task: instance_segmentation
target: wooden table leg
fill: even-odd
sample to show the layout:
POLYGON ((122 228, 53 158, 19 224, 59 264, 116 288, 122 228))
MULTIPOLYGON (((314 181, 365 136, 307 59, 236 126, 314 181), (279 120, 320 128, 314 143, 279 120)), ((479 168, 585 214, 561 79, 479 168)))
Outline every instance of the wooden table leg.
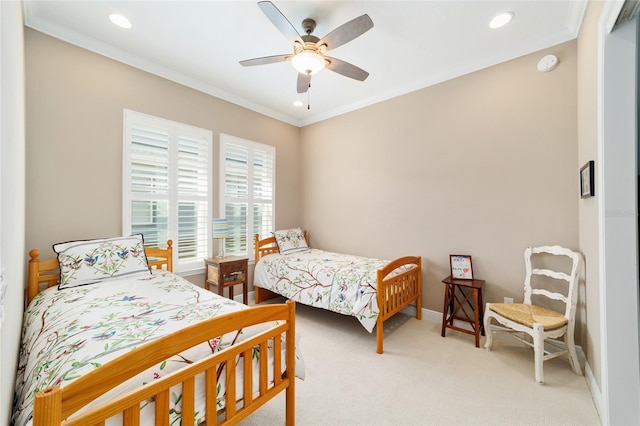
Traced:
POLYGON ((478 293, 479 300, 479 304, 478 308, 479 312, 480 324, 481 335, 485 337, 484 320, 484 306, 482 294, 482 288, 478 289, 479 295, 478 293))
POLYGON ((449 312, 450 306, 450 288, 454 286, 446 285, 445 286, 445 293, 443 311, 442 327, 441 334, 442 337, 445 337, 445 333, 447 321, 447 313, 449 312))
POLYGON ((480 325, 479 323, 478 294, 478 290, 474 288, 473 290, 472 288, 473 293, 474 315, 474 327, 475 341, 475 345, 478 349, 479 345, 480 325))

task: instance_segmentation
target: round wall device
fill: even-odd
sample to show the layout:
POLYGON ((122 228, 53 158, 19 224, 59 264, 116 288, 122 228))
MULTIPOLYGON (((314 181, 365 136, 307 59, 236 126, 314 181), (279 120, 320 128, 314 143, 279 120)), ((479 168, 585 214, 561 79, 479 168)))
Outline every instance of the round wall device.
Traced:
POLYGON ((558 63, 558 58, 554 55, 550 54, 543 57, 538 63, 537 67, 540 72, 547 72, 551 71, 557 67, 558 63))

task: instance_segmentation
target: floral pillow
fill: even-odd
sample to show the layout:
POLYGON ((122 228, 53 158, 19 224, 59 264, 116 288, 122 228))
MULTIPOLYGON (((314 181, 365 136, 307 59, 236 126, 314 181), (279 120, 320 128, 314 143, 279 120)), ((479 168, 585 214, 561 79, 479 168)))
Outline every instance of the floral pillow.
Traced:
POLYGON ((298 252, 309 249, 303 232, 300 227, 291 229, 275 231, 274 236, 279 249, 280 254, 286 254, 298 252))
POLYGON ((60 280, 58 289, 68 288, 102 282, 109 279, 147 275, 151 274, 144 249, 144 243, 142 234, 125 237, 67 242, 53 245, 53 250, 57 253, 60 266, 60 280))

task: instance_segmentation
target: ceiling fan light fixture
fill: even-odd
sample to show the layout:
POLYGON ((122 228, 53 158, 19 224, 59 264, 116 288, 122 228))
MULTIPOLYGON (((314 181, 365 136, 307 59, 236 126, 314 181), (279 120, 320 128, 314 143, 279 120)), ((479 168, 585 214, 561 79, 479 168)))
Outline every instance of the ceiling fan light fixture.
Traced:
POLYGON ((300 73, 307 75, 312 75, 316 73, 324 68, 326 63, 324 58, 321 54, 308 50, 304 50, 294 56, 291 62, 294 68, 300 73))
POLYGON ((510 12, 504 12, 497 15, 491 20, 490 25, 489 23, 490 28, 495 29, 500 28, 506 25, 513 19, 515 14, 514 13, 509 11, 510 12))

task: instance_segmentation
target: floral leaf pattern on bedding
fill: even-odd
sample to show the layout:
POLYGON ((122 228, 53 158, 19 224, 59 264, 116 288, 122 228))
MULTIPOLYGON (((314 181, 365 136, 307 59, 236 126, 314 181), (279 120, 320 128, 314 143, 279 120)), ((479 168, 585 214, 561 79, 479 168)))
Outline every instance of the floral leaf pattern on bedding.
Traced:
MULTIPOLYGON (((170 272, 159 271, 150 276, 115 280, 104 286, 83 286, 60 290, 53 288, 40 292, 25 311, 14 399, 14 424, 21 426, 28 425, 31 419, 33 398, 42 389, 57 384, 62 386, 136 347, 189 325, 219 315, 247 307, 203 289, 170 272)), ((160 378, 202 357, 222 349, 255 333, 260 326, 225 334, 181 353, 146 371, 102 396, 96 402, 109 400, 114 395, 160 378)), ((172 390, 171 424, 180 424, 181 397, 179 389, 172 390)), ((204 378, 196 378, 196 397, 204 400, 204 378)), ((217 406, 224 407, 224 388, 218 387, 217 406)), ((153 411, 152 400, 141 406, 141 419, 145 418, 145 410, 153 411)), ((204 421, 204 410, 198 410, 197 422, 204 421)), ((222 368, 218 373, 223 384, 225 373, 222 368)), ((257 375, 253 382, 258 384, 257 375)), ((259 352, 253 356, 259 358, 259 352)))
POLYGON ((273 254, 263 257, 256 265, 254 273, 254 285, 265 288, 297 302, 356 317, 369 332, 373 331, 379 311, 376 297, 377 279, 377 270, 386 265, 389 261, 342 254, 315 249, 309 249, 303 252, 288 254, 273 254))

